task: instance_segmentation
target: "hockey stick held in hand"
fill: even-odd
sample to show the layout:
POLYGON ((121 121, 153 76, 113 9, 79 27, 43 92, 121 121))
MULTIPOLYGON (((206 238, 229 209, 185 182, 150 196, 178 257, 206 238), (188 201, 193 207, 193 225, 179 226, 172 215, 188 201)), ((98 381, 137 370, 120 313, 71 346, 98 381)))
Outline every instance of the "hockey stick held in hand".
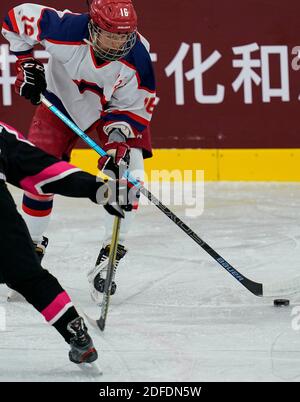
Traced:
MULTIPOLYGON (((256 296, 284 296, 299 292, 300 286, 300 279, 296 280, 294 279, 285 283, 277 284, 269 286, 251 280, 242 274, 237 270, 222 257, 203 240, 177 216, 168 208, 163 204, 148 190, 143 186, 141 182, 136 179, 127 171, 124 175, 127 181, 139 189, 142 194, 146 197, 171 220, 186 234, 191 238, 219 264, 224 269, 236 279, 239 283, 256 296)), ((101 156, 105 156, 106 152, 94 141, 75 124, 69 119, 57 108, 49 102, 46 98, 42 96, 42 100, 43 104, 70 128, 101 156)))

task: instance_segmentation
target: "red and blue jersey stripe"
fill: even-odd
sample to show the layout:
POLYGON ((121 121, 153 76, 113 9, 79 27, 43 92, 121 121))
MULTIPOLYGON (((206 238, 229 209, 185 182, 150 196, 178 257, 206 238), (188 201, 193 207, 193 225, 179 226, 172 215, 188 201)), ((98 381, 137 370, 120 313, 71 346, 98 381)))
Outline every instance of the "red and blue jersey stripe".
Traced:
POLYGON ((131 126, 139 132, 142 132, 149 125, 149 121, 131 112, 127 111, 113 111, 109 112, 102 112, 101 115, 101 120, 105 122, 105 125, 118 121, 124 121, 131 125, 131 126))
POLYGON ((77 14, 67 13, 60 17, 56 11, 51 9, 43 9, 38 25, 39 25, 39 34, 38 41, 47 40, 52 41, 56 43, 62 43, 74 45, 75 44, 81 44, 83 40, 89 38, 88 23, 90 18, 88 14, 77 14))
POLYGON ((143 89, 151 93, 155 93, 156 89, 155 75, 152 62, 149 53, 139 38, 135 45, 128 55, 119 61, 126 65, 130 68, 136 71, 136 76, 138 81, 139 89, 143 89))

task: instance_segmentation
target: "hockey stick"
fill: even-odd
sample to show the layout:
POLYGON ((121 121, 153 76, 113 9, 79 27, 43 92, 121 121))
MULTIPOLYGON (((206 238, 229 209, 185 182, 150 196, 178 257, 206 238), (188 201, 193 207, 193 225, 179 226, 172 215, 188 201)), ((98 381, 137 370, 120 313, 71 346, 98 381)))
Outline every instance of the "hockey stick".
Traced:
MULTIPOLYGON (((249 279, 238 271, 214 250, 178 217, 169 209, 164 205, 148 190, 136 179, 127 171, 124 176, 132 185, 139 189, 142 194, 146 197, 184 232, 191 238, 219 264, 224 269, 236 279, 243 286, 256 296, 262 297, 263 296, 283 296, 299 292, 300 286, 300 277, 282 284, 266 285, 253 281, 249 279)), ((106 152, 94 141, 75 124, 69 119, 57 108, 49 102, 46 98, 42 96, 42 100, 43 104, 89 145, 93 149, 101 156, 105 156, 106 152)))
POLYGON ((118 244, 119 234, 120 230, 121 218, 115 217, 114 221, 112 237, 109 254, 107 273, 105 282, 104 289, 103 299, 101 307, 101 314, 100 318, 96 322, 101 331, 104 331, 107 317, 111 292, 112 283, 113 279, 114 269, 116 259, 118 244))

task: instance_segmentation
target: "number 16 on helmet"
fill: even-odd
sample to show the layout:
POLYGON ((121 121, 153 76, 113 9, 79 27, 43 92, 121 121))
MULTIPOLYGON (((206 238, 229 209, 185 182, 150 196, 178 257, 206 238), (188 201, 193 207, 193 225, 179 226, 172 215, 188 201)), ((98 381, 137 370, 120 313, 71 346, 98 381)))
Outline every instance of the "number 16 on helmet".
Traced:
POLYGON ((97 57, 104 61, 116 61, 126 56, 136 43, 137 35, 137 15, 131 0, 93 0, 89 9, 90 17, 89 28, 90 40, 88 42, 92 47, 97 57))

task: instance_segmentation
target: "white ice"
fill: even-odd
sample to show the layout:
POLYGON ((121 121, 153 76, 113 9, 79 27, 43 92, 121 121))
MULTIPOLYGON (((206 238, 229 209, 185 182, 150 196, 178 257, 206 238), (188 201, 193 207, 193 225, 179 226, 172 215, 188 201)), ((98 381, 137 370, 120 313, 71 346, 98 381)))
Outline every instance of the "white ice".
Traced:
MULTIPOLYGON (((99 362, 104 373, 101 377, 85 374, 67 360, 68 346, 31 306, 25 303, 6 303, 6 286, 0 286, 0 310, 6 314, 6 329, 0 332, 0 381, 97 381, 101 382, 162 381, 300 381, 300 331, 296 330, 300 322, 300 295, 292 296, 290 307, 273 308, 273 300, 253 296, 196 244, 180 230, 154 206, 142 206, 128 240, 129 254, 117 273, 118 290, 112 299, 105 333, 89 328, 100 355, 99 362)), ((299 276, 300 206, 300 185, 290 183, 205 183, 205 212, 197 218, 184 217, 185 206, 171 206, 172 210, 239 271, 255 281, 269 283, 299 276)), ((48 234, 50 241, 44 264, 59 280, 70 294, 75 304, 96 318, 100 313, 90 300, 87 288, 86 271, 95 262, 104 230, 102 224, 104 210, 86 201, 56 197, 55 210, 48 234)), ((16 201, 20 201, 20 192, 13 190, 16 201)))

